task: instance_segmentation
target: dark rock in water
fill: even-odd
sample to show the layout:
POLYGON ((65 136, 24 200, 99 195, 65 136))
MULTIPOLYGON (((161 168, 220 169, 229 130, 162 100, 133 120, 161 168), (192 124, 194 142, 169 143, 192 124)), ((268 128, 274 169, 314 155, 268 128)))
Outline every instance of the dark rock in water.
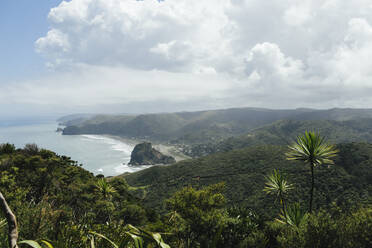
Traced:
POLYGON ((63 132, 63 128, 59 127, 58 127, 56 131, 57 132, 63 132))
POLYGON ((174 158, 173 157, 164 155, 160 152, 153 148, 151 143, 143 142, 145 143, 138 144, 136 145, 131 154, 131 159, 129 163, 127 164, 132 165, 146 165, 165 164, 169 164, 174 163, 176 162, 174 158))

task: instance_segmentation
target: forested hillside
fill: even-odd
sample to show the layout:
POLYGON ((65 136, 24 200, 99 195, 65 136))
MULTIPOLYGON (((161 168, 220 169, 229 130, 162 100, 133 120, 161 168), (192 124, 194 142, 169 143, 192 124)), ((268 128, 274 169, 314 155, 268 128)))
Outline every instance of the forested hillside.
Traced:
MULTIPOLYGON (((219 248, 234 247, 278 247, 371 247, 371 237, 372 213, 370 208, 372 187, 372 145, 363 143, 338 144, 339 153, 334 166, 316 168, 315 210, 312 214, 304 212, 308 201, 309 169, 303 163, 287 161, 285 157, 286 147, 266 145, 236 150, 178 163, 172 166, 155 167, 120 178, 95 177, 69 158, 44 149, 40 149, 35 145, 28 145, 23 149, 17 149, 11 144, 0 144, 0 190, 4 195, 18 219, 20 247, 27 247, 24 240, 35 247, 37 242, 43 247, 63 248, 155 247, 159 248, 180 247, 215 247, 219 248), (293 187, 287 195, 289 219, 284 221, 280 215, 280 203, 277 198, 264 192, 266 177, 274 169, 279 169, 293 187), (296 202, 300 203, 300 208, 296 208, 296 202)), ((0 213, 0 246, 7 247, 7 222, 0 213)))
POLYGON ((372 110, 366 109, 341 109, 319 110, 306 109, 284 110, 257 109, 255 108, 241 108, 239 109, 211 110, 209 111, 187 112, 155 114, 133 115, 98 115, 91 118, 80 118, 74 119, 69 118, 64 124, 68 126, 64 129, 63 134, 67 135, 80 134, 109 134, 122 136, 132 138, 140 138, 165 142, 193 144, 198 143, 216 142, 229 137, 243 135, 256 128, 267 125, 279 120, 331 120, 342 121, 353 120, 363 118, 372 118, 372 110))
POLYGON ((307 130, 313 130, 326 137, 329 142, 335 144, 351 142, 363 142, 372 143, 372 119, 368 118, 361 118, 354 120, 339 121, 331 120, 281 120, 255 129, 243 135, 228 138, 218 142, 210 142, 202 144, 197 144, 185 147, 184 153, 192 157, 198 157, 219 152, 224 152, 247 147, 267 144, 276 145, 287 145, 292 143, 296 138, 298 134, 303 133, 307 130))
MULTIPOLYGON (((85 247, 83 241, 88 238, 89 231, 103 231, 107 233, 114 233, 113 229, 121 222, 128 224, 143 225, 150 221, 156 221, 156 214, 151 210, 144 207, 140 201, 129 193, 127 183, 121 178, 112 179, 109 184, 101 177, 96 177, 91 173, 78 166, 76 162, 65 156, 61 156, 51 151, 38 148, 35 144, 28 145, 23 149, 17 149, 12 145, 3 143, 0 147, 0 190, 16 215, 20 226, 20 240, 27 239, 37 240, 44 239, 51 240, 55 247, 85 247), (108 227, 106 223, 112 223, 112 226, 108 227)), ((6 247, 5 242, 7 240, 3 218, 3 213, 0 213, 0 247, 6 247)))
MULTIPOLYGON (((298 162, 286 161, 285 154, 289 149, 285 146, 264 145, 235 150, 225 153, 220 153, 196 159, 180 162, 172 166, 164 167, 158 166, 124 176, 129 184, 144 187, 143 200, 147 206, 155 207, 161 210, 163 206, 163 199, 167 198, 173 193, 185 186, 191 185, 198 188, 210 184, 222 182, 226 182, 226 196, 228 204, 248 207, 261 214, 272 218, 279 203, 273 204, 272 199, 268 198, 263 190, 265 183, 265 177, 275 169, 287 175, 288 181, 294 184, 295 188, 290 196, 292 201, 307 202, 310 182, 309 177, 309 168, 302 163, 298 162)), ((336 146, 340 151, 334 165, 327 167, 320 167, 315 170, 316 185, 315 190, 315 196, 316 208, 327 208, 333 203, 345 207, 365 203, 372 203, 372 145, 364 143, 349 143, 336 146)))

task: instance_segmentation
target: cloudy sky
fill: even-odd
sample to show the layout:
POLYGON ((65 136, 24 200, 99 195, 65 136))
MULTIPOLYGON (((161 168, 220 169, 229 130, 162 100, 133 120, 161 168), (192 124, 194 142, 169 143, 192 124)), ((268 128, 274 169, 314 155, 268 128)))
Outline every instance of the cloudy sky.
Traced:
POLYGON ((349 107, 372 108, 372 2, 368 0, 166 0, 84 0, 56 1, 4 0, 0 4, 0 115, 62 114, 80 112, 156 112, 250 106, 255 107, 282 108, 312 107, 316 108, 349 107))

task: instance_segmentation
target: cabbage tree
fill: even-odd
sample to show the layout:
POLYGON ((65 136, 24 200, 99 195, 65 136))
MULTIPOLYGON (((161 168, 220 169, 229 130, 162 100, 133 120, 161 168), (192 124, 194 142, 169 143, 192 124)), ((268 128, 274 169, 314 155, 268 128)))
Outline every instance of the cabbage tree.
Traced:
POLYGON ((288 160, 295 160, 302 161, 309 166, 311 173, 311 186, 310 193, 309 212, 312 212, 313 199, 314 185, 314 167, 322 165, 329 165, 334 164, 332 159, 336 156, 338 151, 333 144, 332 146, 326 142, 324 137, 322 137, 319 133, 311 132, 306 131, 304 135, 297 136, 297 141, 293 145, 289 146, 290 151, 286 155, 288 160))

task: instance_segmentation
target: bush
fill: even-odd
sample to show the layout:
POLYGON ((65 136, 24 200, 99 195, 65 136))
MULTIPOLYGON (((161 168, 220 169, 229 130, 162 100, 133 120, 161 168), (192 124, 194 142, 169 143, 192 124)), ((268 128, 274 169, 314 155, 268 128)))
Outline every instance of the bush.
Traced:
POLYGON ((310 215, 306 223, 298 228, 287 226, 286 225, 277 238, 280 247, 309 248, 334 247, 352 248, 356 247, 363 248, 372 247, 372 210, 370 209, 362 208, 352 213, 344 213, 340 215, 331 215, 330 213, 323 210, 316 214, 310 215))
POLYGON ((29 155, 37 155, 39 151, 39 147, 35 144, 34 143, 32 144, 26 144, 24 148, 24 152, 28 154, 29 155))
POLYGON ((13 144, 5 143, 4 144, 0 144, 0 155, 5 154, 11 154, 15 152, 16 150, 15 146, 13 144))

